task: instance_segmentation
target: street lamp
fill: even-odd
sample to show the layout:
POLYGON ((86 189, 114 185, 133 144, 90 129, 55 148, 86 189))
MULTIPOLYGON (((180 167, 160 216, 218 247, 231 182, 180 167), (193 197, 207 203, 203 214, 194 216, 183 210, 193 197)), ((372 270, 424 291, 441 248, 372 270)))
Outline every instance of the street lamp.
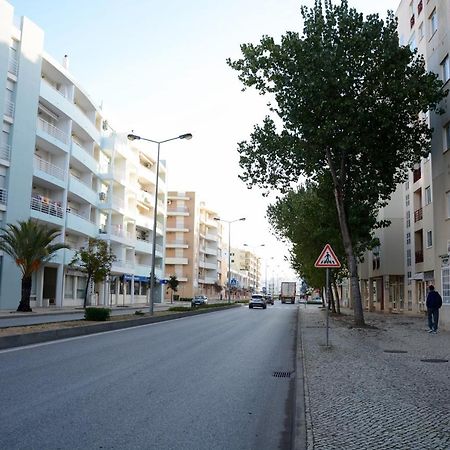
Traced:
POLYGON ((228 303, 231 303, 231 224, 235 222, 241 221, 245 221, 246 219, 245 217, 229 221, 215 216, 214 220, 228 223, 228 303))
POLYGON ((150 286, 150 314, 153 315, 154 309, 154 295, 155 275, 156 246, 156 235, 157 217, 158 195, 159 173, 160 151, 160 144, 179 139, 184 139, 188 140, 192 139, 192 133, 186 133, 173 138, 168 139, 160 141, 158 141, 146 138, 133 134, 128 134, 127 138, 131 141, 142 140, 158 144, 157 151, 156 181, 155 190, 154 211, 153 230, 152 255, 151 263, 150 286))
MULTIPOLYGON (((256 290, 258 290, 259 284, 259 277, 258 264, 257 262, 257 267, 255 275, 255 280, 254 278, 255 286, 256 290)), ((256 248, 263 247, 265 247, 265 244, 253 245, 251 245, 244 243, 243 246, 252 249, 253 252, 255 252, 256 248)), ((266 286, 266 290, 267 292, 267 288, 266 286)), ((251 286, 252 288, 254 287, 252 286, 251 286)))

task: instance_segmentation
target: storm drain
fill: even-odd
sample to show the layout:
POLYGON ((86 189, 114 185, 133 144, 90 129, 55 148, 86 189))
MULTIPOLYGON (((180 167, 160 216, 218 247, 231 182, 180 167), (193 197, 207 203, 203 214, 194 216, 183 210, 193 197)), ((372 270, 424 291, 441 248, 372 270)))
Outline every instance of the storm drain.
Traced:
POLYGON ((421 362, 434 363, 448 363, 449 361, 445 359, 421 359, 421 362))
POLYGON ((273 377, 280 378, 290 378, 293 372, 289 371, 274 371, 273 373, 273 377))
POLYGON ((407 351, 403 350, 397 350, 393 349, 395 350, 384 350, 385 354, 386 353, 401 354, 408 353, 407 351))

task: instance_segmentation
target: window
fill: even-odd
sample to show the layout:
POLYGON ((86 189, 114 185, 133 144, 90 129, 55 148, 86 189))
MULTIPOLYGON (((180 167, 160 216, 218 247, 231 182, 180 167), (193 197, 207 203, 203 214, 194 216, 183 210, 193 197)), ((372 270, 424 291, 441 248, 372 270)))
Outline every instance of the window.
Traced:
POLYGON ((409 211, 407 211, 406 216, 406 227, 409 228, 410 228, 411 224, 411 212, 409 211))
POLYGON ((431 187, 432 186, 427 186, 425 189, 425 204, 427 205, 431 203, 432 202, 431 187))
POLYGON ((64 293, 64 297, 67 298, 73 298, 74 296, 74 276, 68 275, 66 275, 65 278, 64 293))
POLYGON ((430 230, 428 231, 427 232, 427 248, 432 247, 432 231, 430 230))
POLYGON ((405 190, 409 190, 410 185, 408 180, 407 182, 406 180, 405 185, 405 190))
POLYGON ((442 295, 443 303, 448 304, 450 304, 450 267, 445 267, 443 268, 442 269, 442 295))
POLYGON ((419 43, 423 38, 424 36, 423 21, 419 26, 418 32, 419 36, 419 43))
POLYGON ((441 70, 444 83, 450 78, 450 59, 448 54, 441 63, 442 70, 441 68, 441 70))
POLYGON ((411 233, 409 232, 407 232, 406 237, 406 244, 409 245, 411 244, 411 233))
POLYGON ((431 14, 429 18, 430 26, 430 31, 431 35, 430 38, 436 33, 438 25, 437 15, 436 12, 436 7, 431 14))
POLYGON ((407 266, 410 267, 412 262, 411 255, 411 249, 407 249, 407 266))
POLYGON ((410 193, 406 194, 405 201, 406 207, 409 207, 410 205, 410 194, 408 194, 410 193))
POLYGON ((417 49, 417 45, 416 41, 415 32, 411 37, 409 43, 409 47, 411 51, 412 52, 413 52, 417 49))
POLYGON ((444 143, 443 141, 444 146, 443 150, 444 152, 448 150, 450 147, 450 123, 447 123, 444 127, 444 143))
POLYGON ((408 282, 407 280, 408 285, 411 285, 412 281, 411 279, 412 277, 412 273, 413 272, 409 271, 407 273, 408 282))
POLYGON ((77 284, 77 299, 84 299, 85 291, 87 283, 87 278, 83 277, 78 277, 77 284))

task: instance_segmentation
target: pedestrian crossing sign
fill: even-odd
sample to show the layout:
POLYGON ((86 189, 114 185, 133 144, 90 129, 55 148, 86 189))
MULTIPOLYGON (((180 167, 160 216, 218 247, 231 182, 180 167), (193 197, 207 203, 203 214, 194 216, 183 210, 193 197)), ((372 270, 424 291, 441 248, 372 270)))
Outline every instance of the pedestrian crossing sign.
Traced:
POLYGON ((320 255, 315 263, 315 268, 340 268, 341 264, 330 245, 331 244, 326 244, 320 255))

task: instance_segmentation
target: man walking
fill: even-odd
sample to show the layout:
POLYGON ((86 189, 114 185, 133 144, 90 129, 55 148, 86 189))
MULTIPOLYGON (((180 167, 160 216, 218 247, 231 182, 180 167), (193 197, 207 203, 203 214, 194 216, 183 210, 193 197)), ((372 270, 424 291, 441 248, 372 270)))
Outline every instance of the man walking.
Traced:
POLYGON ((429 333, 436 333, 438 328, 439 314, 439 309, 442 305, 442 299, 439 293, 435 289, 433 285, 430 285, 428 288, 429 292, 427 296, 426 305, 427 309, 428 319, 429 333))

